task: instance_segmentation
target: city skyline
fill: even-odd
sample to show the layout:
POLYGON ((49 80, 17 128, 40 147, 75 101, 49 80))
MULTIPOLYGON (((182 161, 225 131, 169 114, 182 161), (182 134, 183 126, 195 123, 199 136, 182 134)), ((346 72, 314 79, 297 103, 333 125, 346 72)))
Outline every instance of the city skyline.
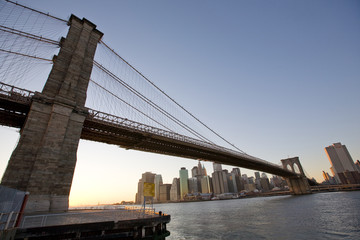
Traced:
MULTIPOLYGON (((188 2, 172 4, 160 1, 151 3, 109 2, 101 12, 97 11, 98 2, 92 1, 62 2, 32 1, 18 1, 22 3, 66 19, 72 13, 80 17, 84 17, 95 23, 104 34, 104 40, 166 92, 247 153, 278 164, 284 158, 298 156, 305 170, 320 182, 322 171, 330 168, 323 148, 338 141, 346 145, 355 161, 360 158, 360 137, 358 102, 360 50, 358 43, 360 32, 356 27, 360 22, 358 13, 359 4, 352 0, 343 4, 333 1, 290 3, 279 1, 275 5, 263 1, 261 5, 254 3, 229 1, 228 5, 212 1, 206 4, 188 2), (115 9, 122 13, 116 14, 115 9)), ((71 205, 102 203, 133 199, 134 191, 139 175, 145 171, 164 172, 163 181, 170 184, 169 177, 183 165, 190 170, 195 161, 179 158, 124 150, 114 146, 81 140, 70 200, 71 205)), ((0 165, 1 176, 18 138, 18 130, 0 127, 2 151, 0 165)), ((212 163, 204 163, 207 170, 212 163)), ((232 166, 225 166, 229 171, 232 166)))
POLYGON ((234 198, 238 198, 247 194, 253 195, 255 193, 262 192, 267 193, 273 189, 276 191, 284 191, 289 190, 287 181, 281 177, 274 175, 269 179, 265 172, 258 172, 254 172, 254 176, 249 176, 246 174, 241 174, 240 168, 234 167, 230 173, 227 169, 222 169, 222 164, 217 163, 213 163, 213 171, 210 175, 198 159, 198 165, 193 167, 191 171, 191 176, 189 176, 189 170, 182 166, 178 175, 173 177, 172 183, 164 183, 155 178, 162 179, 161 173, 144 172, 139 180, 134 202, 136 204, 143 205, 145 200, 148 203, 161 203, 200 200, 213 200, 234 198), (150 184, 154 184, 155 194, 153 198, 143 198, 143 189, 145 183, 150 184))

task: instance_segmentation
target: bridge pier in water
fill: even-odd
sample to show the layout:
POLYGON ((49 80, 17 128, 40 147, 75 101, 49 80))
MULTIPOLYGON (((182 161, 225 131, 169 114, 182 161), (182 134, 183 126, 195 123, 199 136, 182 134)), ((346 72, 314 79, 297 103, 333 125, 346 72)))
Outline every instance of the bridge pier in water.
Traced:
POLYGON ((61 47, 58 56, 54 57, 54 64, 42 93, 38 92, 34 95, 28 116, 20 132, 20 139, 10 159, 2 180, 1 184, 13 188, 30 193, 25 212, 35 212, 68 211, 68 200, 75 167, 77 150, 84 121, 88 113, 85 107, 86 93, 93 65, 93 59, 97 45, 103 34, 97 30, 94 24, 85 19, 80 19, 72 15, 69 20, 70 29, 65 39, 61 39, 61 47))
POLYGON ((293 157, 295 158, 282 159, 281 161, 284 169, 285 169, 301 175, 297 175, 299 176, 286 177, 286 180, 290 190, 290 193, 294 195, 300 195, 309 194, 311 193, 311 189, 306 176, 301 165, 298 157, 293 157))

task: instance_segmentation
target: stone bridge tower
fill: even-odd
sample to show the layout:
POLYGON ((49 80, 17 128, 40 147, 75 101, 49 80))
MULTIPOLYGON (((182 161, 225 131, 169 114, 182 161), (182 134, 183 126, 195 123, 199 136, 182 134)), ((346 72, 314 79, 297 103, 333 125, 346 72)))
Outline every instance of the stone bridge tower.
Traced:
POLYGON ((298 157, 293 157, 295 158, 290 158, 281 160, 284 169, 286 169, 295 173, 300 174, 299 176, 286 178, 291 194, 298 195, 306 194, 310 194, 311 193, 311 189, 306 176, 301 165, 298 157))
POLYGON ((16 148, 13 152, 2 180, 3 185, 30 193, 25 212, 32 212, 67 211, 69 195, 76 163, 77 150, 80 137, 87 111, 85 107, 86 93, 93 65, 93 59, 97 45, 103 34, 97 30, 94 24, 85 19, 80 19, 73 15, 69 19, 70 28, 66 38, 61 40, 61 48, 58 56, 54 57, 54 64, 42 93, 37 92, 33 97, 31 107, 25 123, 20 132, 20 138, 16 148))

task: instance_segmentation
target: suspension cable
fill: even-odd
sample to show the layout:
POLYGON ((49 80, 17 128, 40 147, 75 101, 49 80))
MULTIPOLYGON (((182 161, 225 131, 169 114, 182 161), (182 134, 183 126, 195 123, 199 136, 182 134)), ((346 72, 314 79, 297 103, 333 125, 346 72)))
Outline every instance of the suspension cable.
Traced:
POLYGON ((158 105, 153 102, 142 94, 133 88, 121 79, 101 65, 95 61, 94 62, 95 65, 115 80, 121 84, 126 88, 137 96, 144 101, 170 119, 179 125, 186 130, 198 137, 204 141, 207 141, 213 144, 210 140, 200 134, 184 123, 182 122, 172 115, 158 105))
POLYGON ((172 130, 167 127, 156 120, 149 116, 148 115, 137 108, 133 106, 121 98, 104 87, 94 81, 95 80, 90 79, 90 81, 108 93, 122 102, 135 110, 147 117, 161 126, 165 128, 171 132, 173 132, 172 130))
POLYGON ((52 60, 50 59, 43 58, 31 55, 29 55, 17 52, 7 51, 9 50, 0 49, 0 51, 8 53, 22 56, 36 59, 46 61, 52 62, 52 60))
MULTIPOLYGON (((196 117, 186 109, 167 94, 141 73, 130 64, 117 53, 101 40, 100 41, 101 45, 102 44, 117 56, 131 68, 149 83, 179 107, 192 117, 198 122, 217 136, 227 143, 241 152, 244 153, 244 152, 233 144, 228 141, 223 137, 219 134, 209 127, 203 122, 196 117)), ((7 2, 20 6, 24 8, 38 13, 52 18, 66 23, 69 21, 54 16, 40 11, 9 0, 6 0, 7 2)), ((13 52, 0 49, 2 51, 19 55, 48 61, 53 61, 51 60, 37 57, 13 52)), ((185 123, 184 126, 188 127, 185 123)), ((200 134, 196 132, 194 133, 198 134, 200 134)), ((209 140, 205 138, 205 139, 209 141, 209 140)), ((192 129, 190 128, 193 131, 192 129)))
POLYGON ((187 113, 192 117, 198 122, 217 136, 230 145, 236 149, 243 153, 246 153, 240 149, 233 144, 228 141, 223 137, 205 124, 186 109, 172 98, 166 93, 161 89, 158 87, 151 81, 135 68, 117 53, 112 49, 105 43, 101 40, 100 41, 101 45, 102 44, 117 56, 131 68, 137 73, 154 87, 168 98, 179 107, 187 113))
POLYGON ((49 14, 50 13, 45 13, 35 9, 25 6, 16 2, 10 1, 11 0, 6 0, 7 2, 20 6, 24 8, 38 13, 49 17, 63 22, 67 23, 68 21, 54 16, 49 14))
POLYGON ((0 31, 2 31, 17 35, 19 36, 28 38, 33 39, 39 41, 45 42, 51 44, 58 45, 59 43, 60 42, 51 39, 45 38, 41 36, 36 35, 25 32, 15 29, 11 28, 1 25, 0 26, 0 31))

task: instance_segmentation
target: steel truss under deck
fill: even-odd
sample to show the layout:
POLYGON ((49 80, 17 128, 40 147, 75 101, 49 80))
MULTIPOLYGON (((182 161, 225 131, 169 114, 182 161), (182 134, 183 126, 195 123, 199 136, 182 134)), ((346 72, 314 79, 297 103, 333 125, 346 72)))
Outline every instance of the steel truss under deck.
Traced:
MULTIPOLYGON (((224 164, 262 171, 285 177, 292 177, 297 175, 277 165, 246 154, 229 149, 207 142, 199 140, 173 132, 147 125, 117 116, 112 115, 91 109, 88 109, 88 114, 84 123, 81 138, 83 139, 117 145, 126 149, 131 149, 193 159, 199 159, 207 161, 212 161, 224 164)), ((25 89, 22 89, 0 82, 0 124, 7 126, 21 128, 26 121, 26 117, 30 109, 32 98, 35 93, 25 89)))

